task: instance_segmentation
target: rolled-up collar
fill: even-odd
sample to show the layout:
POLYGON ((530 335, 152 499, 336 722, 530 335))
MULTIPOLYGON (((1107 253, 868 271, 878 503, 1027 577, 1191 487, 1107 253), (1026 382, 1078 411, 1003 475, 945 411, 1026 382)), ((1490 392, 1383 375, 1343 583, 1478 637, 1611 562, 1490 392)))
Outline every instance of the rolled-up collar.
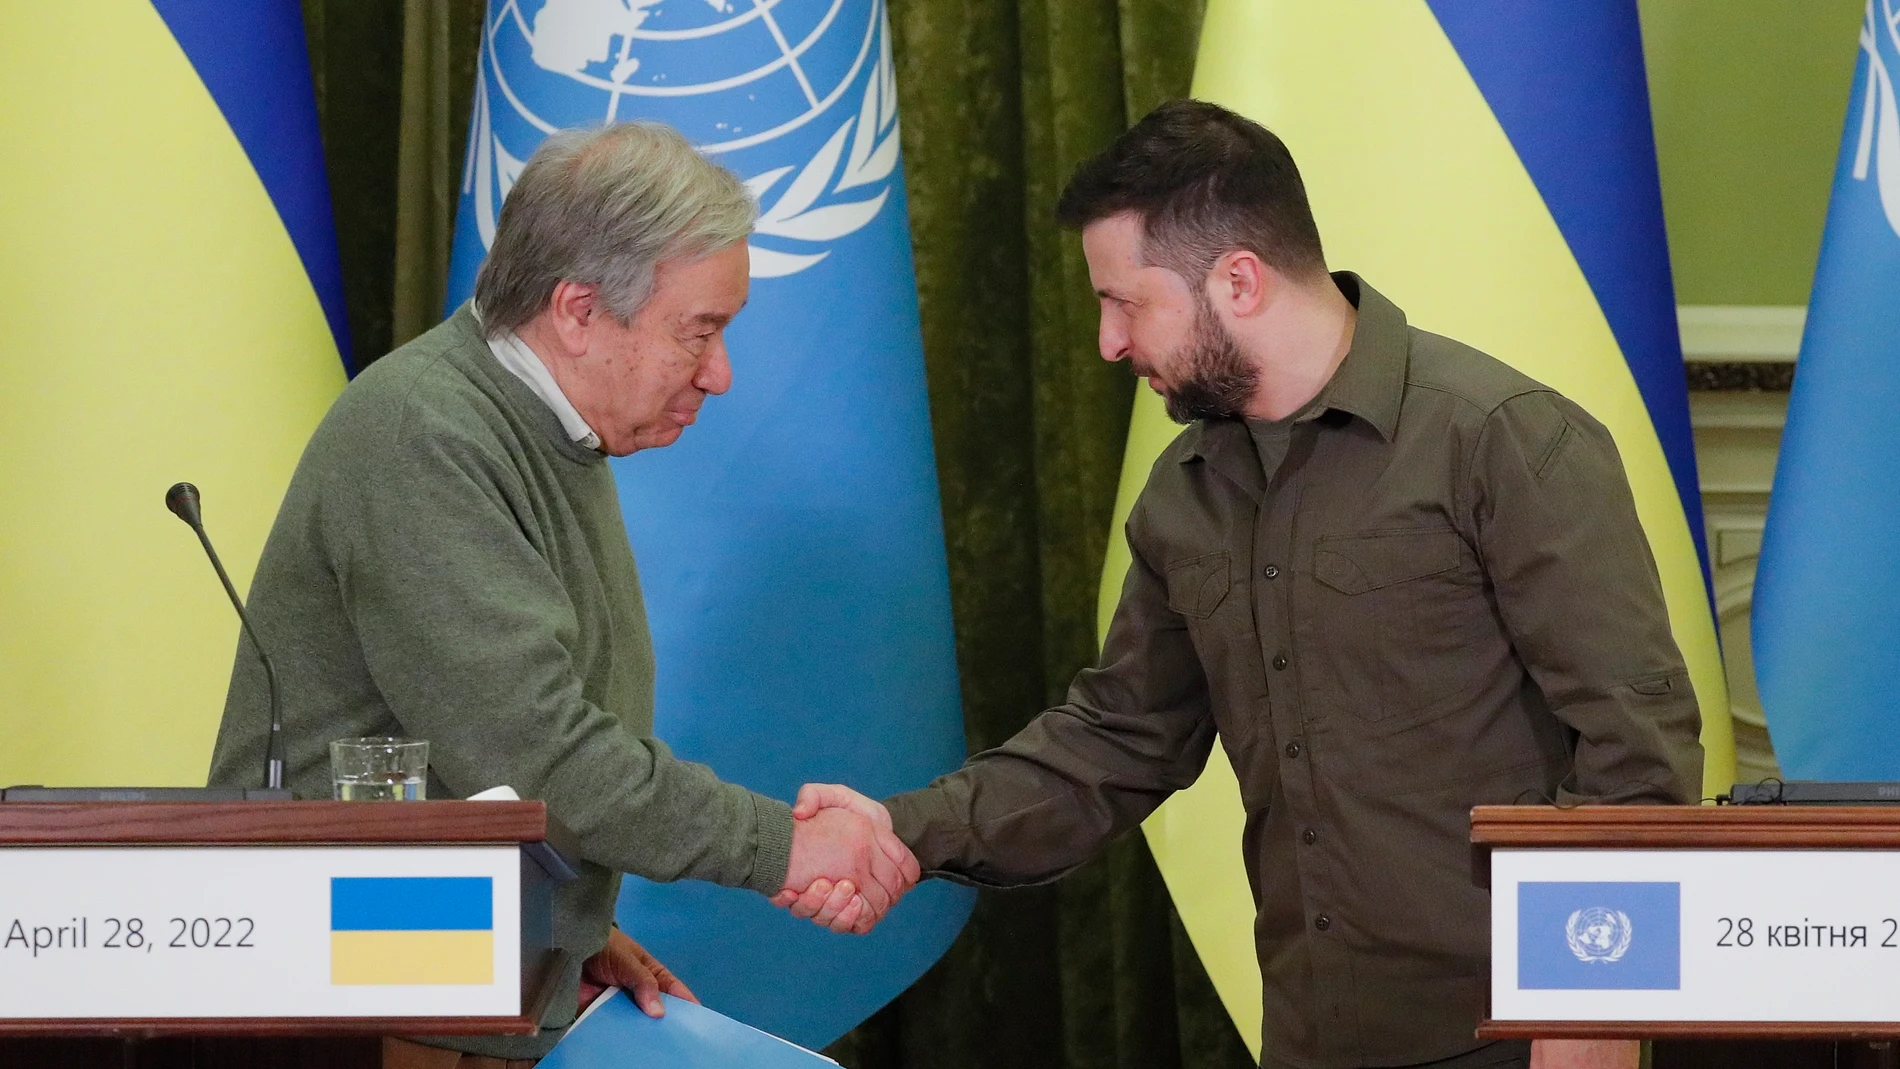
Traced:
MULTIPOLYGON (((486 337, 489 348, 501 365, 527 386, 555 415, 571 441, 589 450, 601 450, 601 439, 565 395, 546 366, 535 352, 514 331, 506 331, 500 337, 486 337)), ((469 308, 479 323, 481 310, 471 303, 469 308)))

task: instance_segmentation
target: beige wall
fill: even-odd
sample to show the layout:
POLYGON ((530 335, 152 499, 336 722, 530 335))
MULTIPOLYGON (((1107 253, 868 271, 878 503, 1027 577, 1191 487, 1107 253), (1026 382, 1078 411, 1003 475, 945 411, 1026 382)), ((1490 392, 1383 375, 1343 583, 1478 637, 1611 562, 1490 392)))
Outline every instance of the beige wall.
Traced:
POLYGON ((1679 305, 1800 305, 1806 303, 1858 50, 1857 35, 1865 0, 1640 0, 1667 225, 1679 305))

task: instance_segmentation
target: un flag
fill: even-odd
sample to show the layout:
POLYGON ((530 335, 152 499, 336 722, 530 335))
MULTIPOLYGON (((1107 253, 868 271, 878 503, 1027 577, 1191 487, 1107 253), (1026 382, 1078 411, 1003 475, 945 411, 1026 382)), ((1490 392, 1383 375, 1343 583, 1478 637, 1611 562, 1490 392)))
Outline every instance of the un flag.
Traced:
POLYGON ((1900 486, 1891 469, 1900 449, 1900 269, 1900 109, 1896 109, 1895 74, 1900 72, 1900 0, 1869 0, 1859 39, 1860 54, 1770 505, 1754 595, 1752 630, 1756 674, 1781 768, 1791 779, 1890 780, 1900 778, 1900 736, 1892 710, 1892 681, 1900 670, 1900 570, 1900 486))
POLYGON ((1680 988, 1680 884, 1673 882, 1524 882, 1519 884, 1518 919, 1518 989, 1523 990, 1550 989, 1583 990, 1675 990, 1680 988))
MULTIPOLYGON (((921 786, 965 757, 940 510, 930 431, 900 152, 894 73, 884 0, 783 0, 762 5, 680 0, 490 0, 451 270, 450 307, 466 299, 508 190, 538 143, 552 130, 636 118, 665 120, 746 181, 763 209, 751 247, 751 303, 728 331, 735 382, 676 446, 614 461, 629 533, 640 563, 659 665, 656 731, 684 757, 709 763, 722 777, 788 800, 804 781, 845 781, 874 796, 921 786)), ((792 918, 751 893, 698 884, 657 885, 629 878, 620 903, 621 924, 721 1011, 810 1047, 827 1044, 905 988, 949 945, 969 913, 972 892, 936 881, 921 886, 867 939, 835 936, 792 918)))

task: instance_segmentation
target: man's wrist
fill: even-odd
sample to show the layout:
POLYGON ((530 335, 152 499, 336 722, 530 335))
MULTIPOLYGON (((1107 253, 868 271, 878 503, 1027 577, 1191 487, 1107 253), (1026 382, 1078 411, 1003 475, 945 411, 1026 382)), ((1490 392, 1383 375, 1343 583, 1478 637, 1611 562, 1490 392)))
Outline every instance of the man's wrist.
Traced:
POLYGON ((766 896, 774 895, 783 889, 790 863, 793 823, 792 810, 786 803, 754 793, 752 797, 755 809, 755 852, 752 870, 744 886, 766 896))

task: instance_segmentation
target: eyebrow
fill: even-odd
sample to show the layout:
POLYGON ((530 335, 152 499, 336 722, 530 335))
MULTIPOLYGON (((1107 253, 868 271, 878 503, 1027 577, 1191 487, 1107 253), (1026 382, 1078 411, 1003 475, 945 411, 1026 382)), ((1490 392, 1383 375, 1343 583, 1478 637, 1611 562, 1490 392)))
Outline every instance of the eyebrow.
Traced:
POLYGON ((723 327, 729 324, 736 315, 738 311, 742 311, 749 303, 749 297, 731 314, 720 312, 703 312, 695 314, 690 318, 689 322, 695 325, 703 325, 717 327, 723 327))

